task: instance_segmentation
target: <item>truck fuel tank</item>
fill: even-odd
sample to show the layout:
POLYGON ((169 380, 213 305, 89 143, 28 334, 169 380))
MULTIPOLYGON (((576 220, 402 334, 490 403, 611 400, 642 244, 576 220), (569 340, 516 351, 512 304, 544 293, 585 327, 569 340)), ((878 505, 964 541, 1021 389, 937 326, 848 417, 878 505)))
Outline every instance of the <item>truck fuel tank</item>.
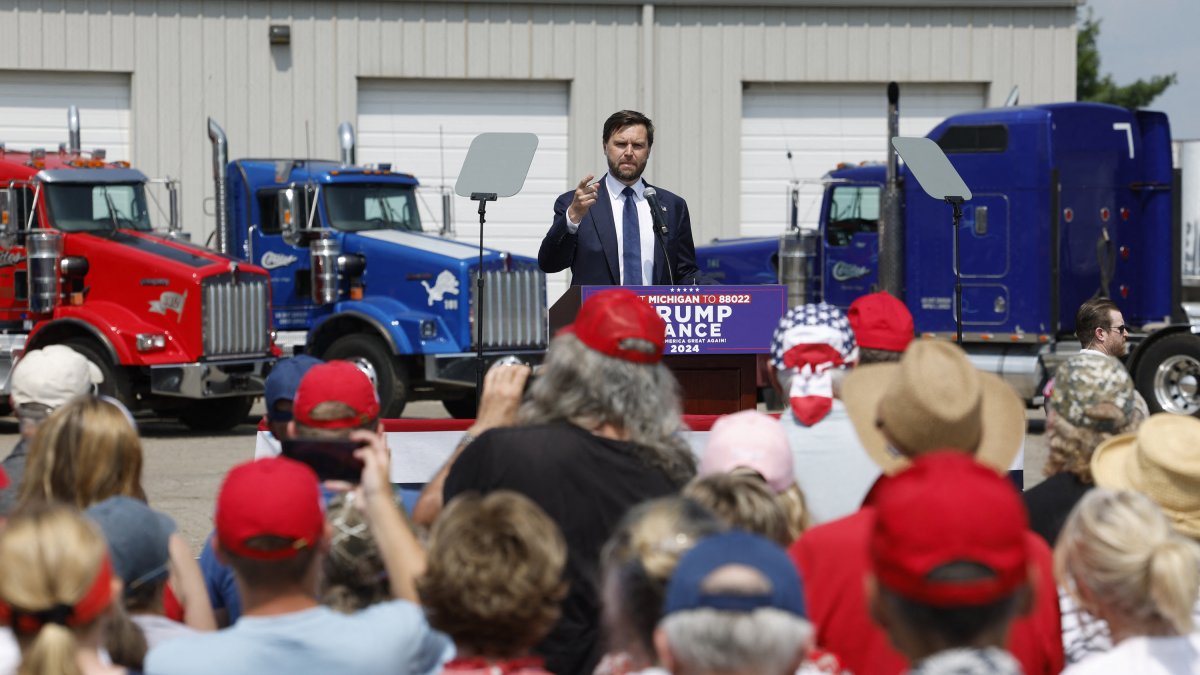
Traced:
POLYGON ((968 355, 973 365, 980 370, 998 375, 1013 388, 1020 397, 1029 405, 1040 394, 1039 387, 1042 383, 1044 374, 1042 355, 1038 352, 1045 347, 1038 345, 1017 344, 1019 345, 968 345, 968 355))

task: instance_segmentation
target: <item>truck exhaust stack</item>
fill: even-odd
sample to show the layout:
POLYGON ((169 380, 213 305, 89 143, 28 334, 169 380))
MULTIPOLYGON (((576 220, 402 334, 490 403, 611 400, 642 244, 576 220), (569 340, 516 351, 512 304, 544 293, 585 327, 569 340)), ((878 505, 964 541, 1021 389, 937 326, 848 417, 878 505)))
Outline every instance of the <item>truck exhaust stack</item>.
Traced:
POLYGON ((77 157, 81 155, 81 129, 79 112, 77 106, 71 105, 68 109, 68 131, 69 135, 68 144, 68 150, 71 155, 77 157))
POLYGON ((209 116, 208 121, 208 134, 213 147, 213 175, 215 183, 216 239, 216 247, 219 252, 226 255, 231 255, 231 236, 226 208, 227 204, 226 184, 228 157, 228 144, 226 136, 222 128, 209 116))
POLYGON ((888 106, 887 110, 886 169, 886 179, 881 208, 879 267, 879 281, 881 289, 903 301, 905 297, 904 243, 905 237, 898 173, 898 156, 891 144, 893 138, 899 136, 899 87, 894 81, 887 86, 888 106))
POLYGON ((356 140, 353 125, 349 122, 341 122, 338 127, 338 134, 341 151, 341 162, 343 166, 351 166, 356 164, 356 140))

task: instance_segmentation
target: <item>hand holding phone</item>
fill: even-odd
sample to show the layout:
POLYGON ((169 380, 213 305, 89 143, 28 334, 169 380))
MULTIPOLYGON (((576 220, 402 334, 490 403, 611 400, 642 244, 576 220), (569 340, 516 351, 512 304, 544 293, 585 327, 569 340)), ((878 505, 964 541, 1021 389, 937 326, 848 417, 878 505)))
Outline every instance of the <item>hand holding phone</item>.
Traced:
POLYGON ((394 503, 390 472, 391 453, 387 445, 386 435, 361 429, 353 431, 350 438, 360 444, 354 455, 363 463, 361 489, 366 500, 381 495, 387 498, 389 503, 394 503))
POLYGON ((292 439, 281 442, 282 455, 305 464, 314 470, 321 481, 342 481, 357 485, 360 481, 364 463, 354 453, 363 445, 362 441, 346 439, 292 439))

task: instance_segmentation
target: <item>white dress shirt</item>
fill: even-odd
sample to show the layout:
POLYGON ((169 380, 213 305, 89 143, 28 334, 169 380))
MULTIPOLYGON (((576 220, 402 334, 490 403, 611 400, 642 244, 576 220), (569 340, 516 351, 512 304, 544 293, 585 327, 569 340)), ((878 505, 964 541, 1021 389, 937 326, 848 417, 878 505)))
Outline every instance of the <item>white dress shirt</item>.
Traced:
MULTIPOLYGON (((653 283, 654 259, 656 244, 653 232, 653 222, 649 204, 644 196, 645 183, 642 179, 633 185, 635 204, 639 218, 640 245, 642 276, 642 284, 648 285, 653 283)), ((625 196, 621 193, 626 186, 610 174, 606 174, 604 180, 610 198, 617 243, 618 275, 618 283, 624 278, 624 228, 623 217, 625 196)), ((572 222, 569 215, 566 216, 568 233, 574 234, 578 231, 579 223, 572 222)))

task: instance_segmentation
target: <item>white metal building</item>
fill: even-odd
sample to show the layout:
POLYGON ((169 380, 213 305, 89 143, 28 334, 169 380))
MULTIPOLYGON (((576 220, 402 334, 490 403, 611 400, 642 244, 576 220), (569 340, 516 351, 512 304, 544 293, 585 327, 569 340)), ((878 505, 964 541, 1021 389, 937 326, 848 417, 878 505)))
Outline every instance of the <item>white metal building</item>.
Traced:
MULTIPOLYGON (((612 111, 631 107, 651 115, 658 129, 647 178, 688 198, 697 240, 781 232, 789 181, 814 181, 838 162, 883 159, 886 82, 901 83, 902 133, 922 134, 947 113, 1002 103, 1016 85, 1025 104, 1074 98, 1076 0, 729 0, 496 2, 380 1, 25 0, 0 5, 0 140, 11 148, 54 147, 66 140, 66 105, 81 106, 83 148, 106 147, 111 159, 128 159, 149 175, 182 178, 184 227, 200 242, 213 231, 211 158, 204 120, 212 115, 228 132, 231 156, 337 156, 336 124, 351 120, 359 131, 359 162, 387 162, 422 179, 430 227, 440 218, 438 187, 452 187, 472 136, 482 131, 527 130, 540 135, 539 149, 523 194, 490 207, 485 239, 492 246, 533 255, 550 222, 552 199, 587 174, 604 170, 599 128, 612 111), (269 28, 287 26, 289 44, 270 44, 269 28)), ((479 231, 472 203, 457 200, 457 236, 476 241, 479 231)))

